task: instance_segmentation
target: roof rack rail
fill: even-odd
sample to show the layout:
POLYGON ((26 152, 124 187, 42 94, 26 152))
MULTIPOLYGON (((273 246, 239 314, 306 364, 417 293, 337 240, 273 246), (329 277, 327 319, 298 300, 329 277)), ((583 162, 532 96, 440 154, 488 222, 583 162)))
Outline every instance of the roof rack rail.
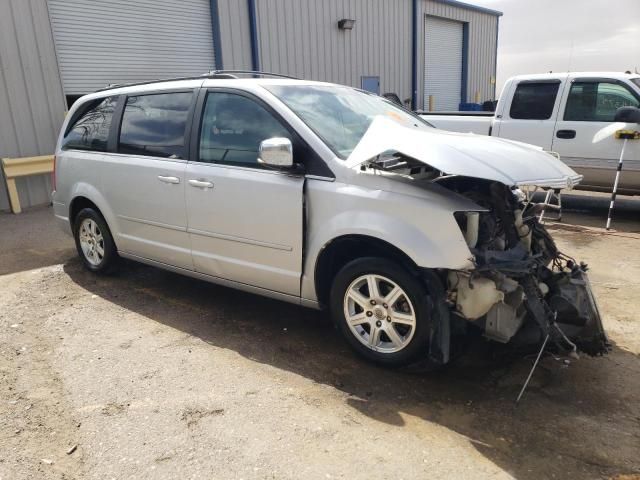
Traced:
POLYGON ((99 92, 123 87, 138 86, 171 81, 192 80, 207 78, 230 79, 237 79, 239 75, 249 75, 257 77, 274 77, 279 78, 298 79, 295 77, 275 73, 267 72, 244 70, 212 70, 207 73, 196 76, 178 77, 162 79, 157 79, 148 81, 128 83, 111 84, 95 91, 99 92))
POLYGON ((213 70, 203 76, 235 75, 246 75, 266 77, 271 77, 293 79, 297 80, 298 78, 292 76, 270 72, 247 70, 213 70))

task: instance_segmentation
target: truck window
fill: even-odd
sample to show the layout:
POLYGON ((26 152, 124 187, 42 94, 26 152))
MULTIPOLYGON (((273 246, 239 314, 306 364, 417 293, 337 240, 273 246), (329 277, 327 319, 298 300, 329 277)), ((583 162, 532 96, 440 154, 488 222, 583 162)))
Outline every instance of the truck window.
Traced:
POLYGON ((577 81, 572 84, 567 101, 564 116, 565 121, 613 122, 615 113, 617 109, 623 106, 631 106, 638 107, 640 104, 640 100, 628 89, 623 85, 611 82, 583 82, 577 81))
POLYGON ((516 88, 510 110, 510 118, 515 119, 545 120, 550 118, 552 114, 559 86, 559 82, 521 82, 516 88))
POLYGON ((90 103, 86 108, 85 113, 81 114, 75 122, 67 131, 61 145, 61 149, 65 150, 72 149, 76 149, 103 152, 107 150, 107 142, 112 118, 118 97, 114 96, 95 100, 90 103))
POLYGON ((193 92, 182 92, 178 93, 153 94, 128 97, 123 115, 118 148, 119 153, 177 158, 186 158, 184 136, 189 111, 193 98, 193 92))

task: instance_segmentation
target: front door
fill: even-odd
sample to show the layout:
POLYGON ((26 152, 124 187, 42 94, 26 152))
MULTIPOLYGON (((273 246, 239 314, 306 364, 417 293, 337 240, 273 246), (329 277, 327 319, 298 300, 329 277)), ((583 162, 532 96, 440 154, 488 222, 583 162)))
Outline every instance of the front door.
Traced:
MULTIPOLYGON (((615 80, 577 78, 570 85, 569 91, 556 124, 553 140, 553 150, 560 154, 562 160, 585 176, 582 184, 609 190, 613 187, 616 169, 624 140, 615 139, 615 131, 622 129, 637 130, 638 125, 628 125, 613 122, 616 110, 623 106, 640 106, 640 99, 628 86, 615 80)), ((629 141, 625 150, 625 160, 619 186, 622 190, 628 189, 637 191, 640 184, 640 141, 629 141)))
MULTIPOLYGON (((243 93, 225 90, 203 91, 199 104, 203 104, 195 161, 189 162, 186 172, 186 200, 188 216, 188 227, 195 270, 202 273, 290 295, 299 295, 302 260, 303 211, 303 193, 304 177, 267 169, 258 163, 258 148, 262 140, 274 137, 292 138, 292 134, 274 114, 258 100, 243 93)), ((294 160, 296 150, 294 141, 294 160)))

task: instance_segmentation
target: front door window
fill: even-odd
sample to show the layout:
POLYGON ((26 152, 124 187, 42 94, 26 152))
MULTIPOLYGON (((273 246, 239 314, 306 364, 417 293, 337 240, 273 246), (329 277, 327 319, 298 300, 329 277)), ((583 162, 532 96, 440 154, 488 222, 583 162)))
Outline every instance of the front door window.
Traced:
POLYGON ((253 100, 242 95, 223 92, 210 92, 207 96, 202 122, 199 152, 199 162, 215 163, 262 168, 257 160, 260 143, 266 139, 276 137, 285 137, 291 139, 288 130, 262 106, 253 100))

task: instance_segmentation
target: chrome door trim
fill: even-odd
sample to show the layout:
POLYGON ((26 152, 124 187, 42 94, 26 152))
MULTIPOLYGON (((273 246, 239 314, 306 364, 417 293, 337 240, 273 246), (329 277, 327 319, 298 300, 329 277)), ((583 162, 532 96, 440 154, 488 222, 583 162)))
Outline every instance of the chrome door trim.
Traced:
POLYGON ((187 232, 192 234, 225 240, 241 243, 259 246, 284 251, 291 251, 294 249, 290 246, 270 243, 252 239, 223 234, 195 229, 187 228, 187 232))
MULTIPOLYGON (((206 166, 214 168, 225 168, 229 169, 245 171, 249 171, 253 173, 257 173, 275 175, 293 176, 296 177, 309 176, 300 174, 294 174, 288 171, 284 170, 268 169, 259 167, 257 163, 256 166, 247 166, 226 164, 210 162, 188 161, 189 165, 197 165, 206 166)), ((318 177, 321 178, 326 178, 324 177, 318 177)))
POLYGON ((334 182, 336 178, 320 176, 316 175, 308 174, 304 176, 306 179, 310 179, 323 181, 334 182))
POLYGON ((117 218, 133 222, 154 226, 182 232, 187 232, 187 227, 181 227, 173 225, 166 224, 158 222, 131 217, 119 214, 117 218))

